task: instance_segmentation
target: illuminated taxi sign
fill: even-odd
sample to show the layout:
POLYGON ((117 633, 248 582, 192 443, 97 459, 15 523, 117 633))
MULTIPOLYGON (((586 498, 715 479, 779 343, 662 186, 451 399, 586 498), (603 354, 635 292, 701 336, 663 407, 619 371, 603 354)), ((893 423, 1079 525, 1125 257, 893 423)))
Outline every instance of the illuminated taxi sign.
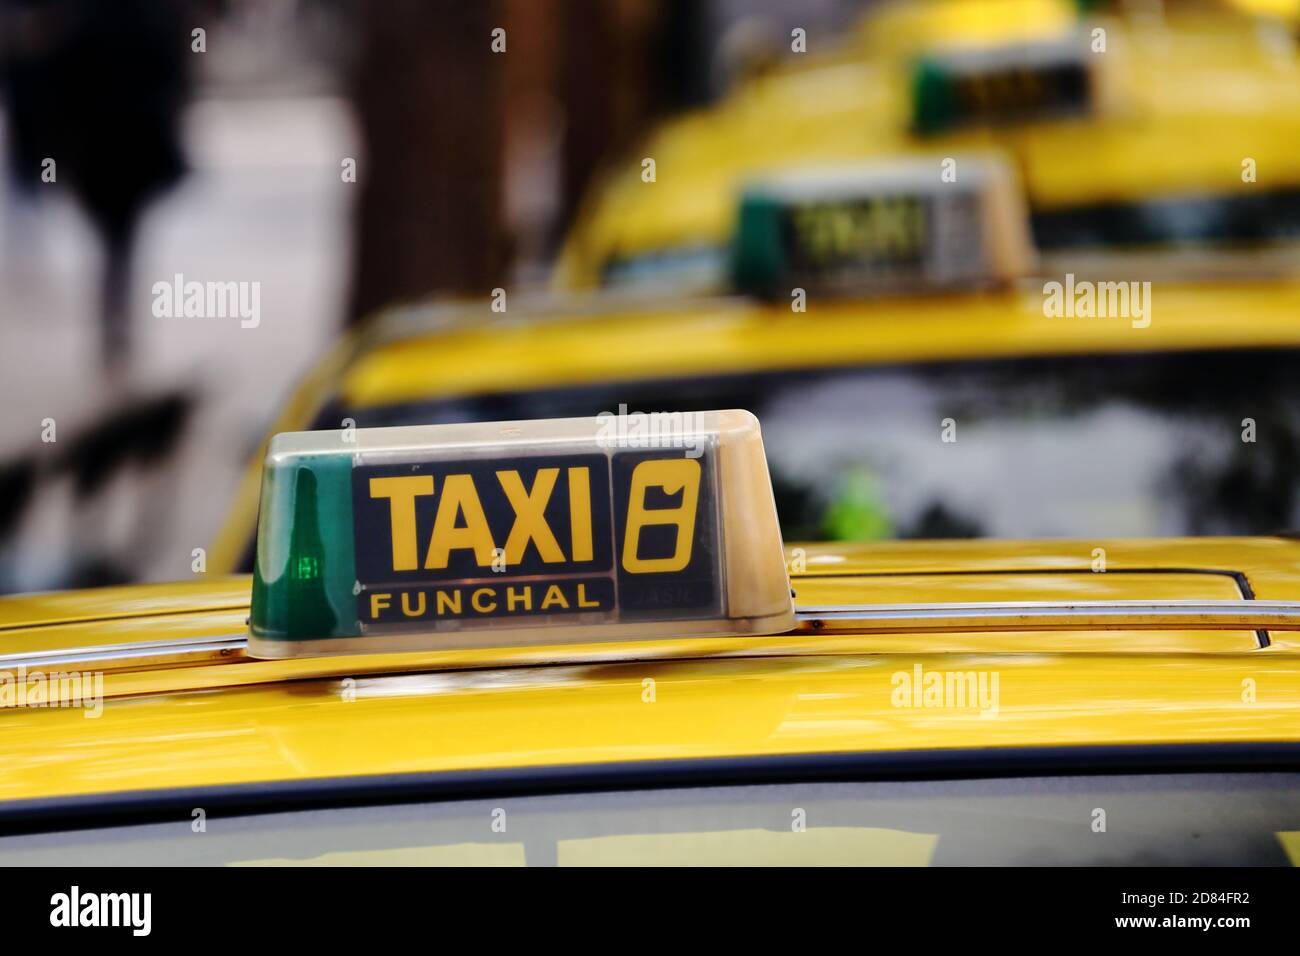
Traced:
POLYGON ((588 643, 621 639, 781 632, 793 626, 792 603, 758 422, 743 411, 641 415, 624 410, 597 418, 279 434, 272 440, 265 466, 248 652, 258 657, 454 648, 490 645, 588 643))
POLYGON ((917 60, 912 74, 913 128, 920 134, 932 134, 959 127, 1004 124, 1087 116, 1097 111, 1099 96, 1098 58, 1080 36, 1061 39, 1001 46, 965 48, 932 52, 917 60))
POLYGON ((767 297, 788 296, 795 287, 811 294, 911 293, 996 284, 1025 274, 1032 258, 1025 206, 1013 176, 1002 161, 989 155, 910 159, 846 169, 807 169, 750 184, 742 194, 733 246, 733 280, 737 289, 767 297))

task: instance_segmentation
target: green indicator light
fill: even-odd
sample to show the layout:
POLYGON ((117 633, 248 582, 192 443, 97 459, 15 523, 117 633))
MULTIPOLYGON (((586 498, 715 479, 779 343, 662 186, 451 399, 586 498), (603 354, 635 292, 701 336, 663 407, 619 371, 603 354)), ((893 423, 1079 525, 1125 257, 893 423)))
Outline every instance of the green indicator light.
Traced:
POLYGON ((956 122, 958 112, 954 85, 948 71, 934 61, 922 60, 913 66, 912 79, 913 111, 912 119, 915 132, 921 135, 932 134, 946 129, 956 122))
POLYGON ((308 555, 301 555, 295 560, 293 577, 300 580, 313 580, 318 578, 320 574, 320 562, 316 557, 308 555))
POLYGON ((734 285, 738 290, 762 296, 771 296, 777 294, 786 266, 782 230, 782 205, 768 196, 750 193, 742 196, 733 243, 731 265, 734 285))
POLYGON ((273 640, 297 640, 344 636, 356 632, 355 617, 348 614, 354 600, 351 589, 355 579, 351 526, 350 455, 315 456, 283 466, 268 468, 261 505, 263 512, 258 553, 254 574, 251 625, 254 633, 273 640))
POLYGON ((308 468, 301 468, 296 475, 294 503, 294 521, 291 535, 289 565, 292 570, 289 581, 288 632, 293 635, 331 634, 337 624, 337 618, 330 606, 320 574, 323 549, 318 508, 316 474, 308 468))

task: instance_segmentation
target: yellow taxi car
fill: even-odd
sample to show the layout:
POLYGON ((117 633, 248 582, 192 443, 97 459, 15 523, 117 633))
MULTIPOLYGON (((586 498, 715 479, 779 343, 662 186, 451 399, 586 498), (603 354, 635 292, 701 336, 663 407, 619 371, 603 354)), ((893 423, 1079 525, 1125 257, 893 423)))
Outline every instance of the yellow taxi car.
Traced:
POLYGON ((1296 511, 1300 283, 1165 279, 1146 291, 1017 278, 1028 246, 1006 170, 992 159, 961 157, 957 181, 935 191, 908 165, 814 182, 777 178, 748 193, 735 256, 755 298, 608 305, 398 311, 338 347, 291 399, 207 565, 254 575, 0 599, 0 686, 9 772, 0 777, 0 862, 419 863, 1287 864, 1300 856, 1300 544, 1282 533, 1296 511))
MULTIPOLYGON (((1295 495, 1300 439, 1293 368, 1300 345, 1300 262, 1192 272, 1131 256, 1127 264, 1048 274, 1035 264, 1022 208, 1006 168, 992 157, 957 157, 958 182, 940 183, 941 166, 922 159, 840 169, 835 183, 822 174, 778 177, 746 193, 732 255, 735 281, 752 296, 658 299, 620 295, 514 304, 501 313, 487 303, 394 309, 340 344, 296 389, 272 431, 580 416, 618 409, 669 411, 745 407, 762 419, 781 523, 787 540, 971 537, 1015 538, 1269 533, 1299 525, 1295 495)), ((207 556, 213 572, 251 572, 261 454, 250 464, 235 504, 207 556)))
POLYGON ((1047 253, 1118 247, 1183 250, 1197 246, 1259 245, 1297 236, 1300 163, 1292 146, 1300 132, 1300 66, 1295 42, 1281 19, 1250 16, 1226 4, 1166 4, 1158 17, 1144 4, 1080 11, 1080 4, 1042 0, 938 0, 885 4, 864 18, 859 32, 836 42, 809 39, 809 51, 742 83, 720 103, 664 124, 631 156, 613 164, 588 195, 578 222, 567 239, 554 277, 558 289, 608 287, 710 290, 728 288, 727 252, 740 194, 749 179, 781 170, 815 168, 907 153, 939 160, 975 150, 1000 150, 1014 166, 1026 192, 1036 244, 1047 253))
POLYGON ((703 413, 658 442, 601 443, 608 421, 596 418, 286 434, 271 446, 252 602, 247 578, 2 599, 7 772, 0 784, 0 863, 451 864, 1281 864, 1300 861, 1300 593, 1300 544, 1280 538, 795 546, 781 553, 756 421, 745 412, 703 413))

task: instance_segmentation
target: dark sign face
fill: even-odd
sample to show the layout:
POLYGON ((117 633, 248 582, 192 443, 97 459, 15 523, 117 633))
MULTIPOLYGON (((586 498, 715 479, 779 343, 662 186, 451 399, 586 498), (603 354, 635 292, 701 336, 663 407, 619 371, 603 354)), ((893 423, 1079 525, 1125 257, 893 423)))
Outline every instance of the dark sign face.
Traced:
POLYGON ((979 194, 967 184, 924 193, 916 192, 787 202, 782 208, 782 285, 832 293, 912 289, 974 281, 987 273, 979 194))
POLYGON ((1090 111, 1090 79, 1085 64, 1075 61, 1066 60, 1034 64, 1010 64, 996 68, 959 74, 953 79, 958 121, 975 122, 1023 121, 1043 117, 1082 115, 1090 111))
POLYGON ((718 530, 712 451, 693 458, 681 450, 639 451, 353 466, 352 473, 355 559, 358 582, 358 619, 364 623, 423 624, 439 620, 576 614, 606 620, 671 619, 719 612, 721 601, 718 530))
POLYGON ((924 198, 910 195, 896 195, 810 202, 792 205, 786 209, 786 238, 789 268, 793 278, 829 279, 847 271, 859 278, 909 277, 920 273, 928 250, 931 230, 928 204, 924 198))

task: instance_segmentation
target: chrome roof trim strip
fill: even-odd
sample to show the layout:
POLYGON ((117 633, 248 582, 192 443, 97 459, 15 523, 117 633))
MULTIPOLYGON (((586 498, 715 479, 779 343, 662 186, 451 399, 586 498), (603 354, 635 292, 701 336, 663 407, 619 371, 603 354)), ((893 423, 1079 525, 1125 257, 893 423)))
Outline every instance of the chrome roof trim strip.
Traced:
MULTIPOLYGON (((1202 601, 1176 600, 1159 602, 1137 601, 1060 602, 989 602, 918 604, 869 604, 796 607, 796 632, 894 632, 1080 630, 1255 629, 1300 630, 1300 602, 1245 600, 1202 601)), ((246 660, 246 637, 243 633, 161 641, 83 647, 0 655, 0 672, 77 667, 111 670, 246 660)))
POLYGON ((152 667, 162 664, 193 664, 242 659, 246 645, 246 635, 242 634, 207 636, 160 641, 81 647, 0 655, 0 672, 16 671, 20 667, 28 670, 79 667, 103 670, 126 670, 135 667, 152 667))
POLYGON ((915 632, 950 631, 1132 629, 1253 629, 1300 630, 1300 602, 1245 600, 1179 600, 1157 601, 1108 601, 1046 602, 983 602, 923 604, 873 604, 796 607, 797 631, 915 632))

